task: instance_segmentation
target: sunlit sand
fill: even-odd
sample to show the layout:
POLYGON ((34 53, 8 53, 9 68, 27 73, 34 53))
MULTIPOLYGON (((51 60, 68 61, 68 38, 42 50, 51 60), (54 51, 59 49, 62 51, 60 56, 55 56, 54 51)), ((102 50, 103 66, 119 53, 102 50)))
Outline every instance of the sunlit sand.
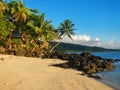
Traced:
POLYGON ((115 90, 110 87, 94 79, 84 76, 80 75, 82 72, 77 71, 70 69, 65 69, 52 66, 51 65, 53 64, 65 62, 57 59, 46 59, 34 58, 22 57, 10 55, 0 55, 0 86, 0 90, 115 90), (2 57, 3 60, 1 60, 2 57))

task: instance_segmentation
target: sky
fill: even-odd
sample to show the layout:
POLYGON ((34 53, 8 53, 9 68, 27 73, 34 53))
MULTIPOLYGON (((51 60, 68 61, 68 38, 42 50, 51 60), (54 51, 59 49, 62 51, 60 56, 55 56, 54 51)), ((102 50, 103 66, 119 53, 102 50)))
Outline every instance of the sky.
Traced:
POLYGON ((23 0, 24 4, 29 8, 37 9, 41 12, 39 13, 45 13, 45 19, 48 20, 52 20, 52 24, 57 28, 59 24, 63 22, 66 19, 70 19, 75 25, 75 36, 73 36, 73 41, 72 41, 66 37, 63 41, 65 42, 78 44, 90 46, 99 46, 99 47, 120 49, 120 9, 120 0, 33 0, 23 0))

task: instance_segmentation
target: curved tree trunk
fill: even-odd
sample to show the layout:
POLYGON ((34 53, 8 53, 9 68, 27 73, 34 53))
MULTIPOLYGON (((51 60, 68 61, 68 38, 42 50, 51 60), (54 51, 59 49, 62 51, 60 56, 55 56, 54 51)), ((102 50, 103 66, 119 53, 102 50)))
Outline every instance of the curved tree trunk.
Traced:
POLYGON ((32 53, 35 52, 35 51, 37 47, 38 46, 34 46, 31 51, 30 54, 30 55, 34 54, 32 53))
POLYGON ((40 49, 48 49, 49 43, 50 42, 45 42, 47 41, 43 42, 43 43, 40 47, 40 49))
POLYGON ((66 35, 64 35, 60 42, 59 42, 52 47, 50 51, 50 53, 60 44, 65 36, 66 35))
POLYGON ((30 50, 30 55, 31 55, 35 52, 37 48, 37 44, 33 38, 30 42, 30 44, 34 44, 34 45, 31 51, 30 50))
POLYGON ((50 53, 60 44, 62 40, 56 44, 51 48, 50 53))

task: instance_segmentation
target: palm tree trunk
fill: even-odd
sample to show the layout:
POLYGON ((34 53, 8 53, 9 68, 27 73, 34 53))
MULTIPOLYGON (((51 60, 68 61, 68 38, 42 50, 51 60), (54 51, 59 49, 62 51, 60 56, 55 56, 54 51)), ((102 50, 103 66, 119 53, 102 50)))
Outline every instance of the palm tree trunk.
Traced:
POLYGON ((43 43, 40 47, 40 49, 48 49, 49 44, 50 43, 46 41, 44 42, 43 43))
POLYGON ((60 42, 56 42, 58 43, 56 44, 51 48, 50 53, 62 42, 62 38, 60 42))
POLYGON ((59 42, 51 48, 50 53, 60 44, 65 36, 65 34, 64 34, 60 42, 59 42))
POLYGON ((31 56, 36 49, 36 46, 34 46, 31 51, 30 54, 31 56))
POLYGON ((26 49, 28 52, 28 38, 26 36, 26 49))
POLYGON ((25 32, 24 31, 23 36, 26 46, 26 50, 28 51, 28 38, 25 32))
POLYGON ((32 44, 32 43, 36 44, 36 46, 35 44, 30 52, 30 55, 32 55, 33 51, 34 53, 37 47, 37 45, 34 40, 33 39, 29 42, 32 44))
POLYGON ((9 49, 13 48, 12 47, 12 30, 10 28, 10 32, 9 43, 9 49))

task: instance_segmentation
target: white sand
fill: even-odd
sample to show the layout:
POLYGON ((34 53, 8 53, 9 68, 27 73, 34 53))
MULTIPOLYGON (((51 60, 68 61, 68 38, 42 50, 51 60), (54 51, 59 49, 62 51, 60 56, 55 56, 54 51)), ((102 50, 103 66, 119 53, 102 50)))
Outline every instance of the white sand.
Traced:
POLYGON ((110 87, 99 82, 91 78, 87 78, 89 77, 78 75, 81 74, 82 72, 77 71, 69 69, 65 69, 51 66, 49 65, 53 64, 60 63, 64 62, 60 60, 44 59, 34 58, 22 57, 7 55, 0 55, 0 58, 2 57, 5 60, 2 60, 0 59, 0 90, 115 90, 110 87))

